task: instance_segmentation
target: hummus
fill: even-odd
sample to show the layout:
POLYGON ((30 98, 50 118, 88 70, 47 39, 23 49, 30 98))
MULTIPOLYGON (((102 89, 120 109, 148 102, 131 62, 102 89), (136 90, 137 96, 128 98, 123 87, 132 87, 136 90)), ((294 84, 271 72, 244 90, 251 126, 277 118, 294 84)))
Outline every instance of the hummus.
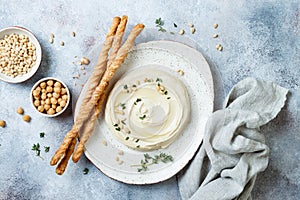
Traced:
POLYGON ((109 128, 115 137, 122 143, 131 148, 139 150, 151 150, 165 148, 172 143, 183 130, 188 122, 190 117, 190 103, 187 91, 183 83, 177 78, 171 75, 169 72, 161 70, 157 67, 151 66, 147 66, 129 72, 122 77, 115 85, 108 98, 105 111, 105 120, 109 128))

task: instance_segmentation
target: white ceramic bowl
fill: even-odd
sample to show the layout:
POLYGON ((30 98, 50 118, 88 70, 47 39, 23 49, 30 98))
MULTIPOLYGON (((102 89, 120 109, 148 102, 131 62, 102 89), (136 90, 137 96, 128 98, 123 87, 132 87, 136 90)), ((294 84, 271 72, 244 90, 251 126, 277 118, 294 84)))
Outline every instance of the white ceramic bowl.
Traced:
POLYGON ((30 97, 31 105, 33 106, 34 110, 36 110, 40 115, 48 117, 55 117, 63 113, 67 108, 70 102, 70 98, 71 96, 68 87, 60 80, 56 78, 52 77, 46 77, 41 79, 35 83, 30 92, 30 97), (60 82, 62 86, 66 89, 68 97, 68 99, 65 106, 60 112, 56 113, 53 115, 48 114, 39 112, 35 106, 34 103, 33 91, 43 82, 48 81, 48 80, 52 80, 60 82))
POLYGON ((41 62, 42 56, 42 52, 40 44, 35 36, 28 30, 22 27, 14 26, 12 27, 8 27, 1 30, 0 31, 0 39, 3 39, 5 35, 9 35, 13 33, 18 34, 25 35, 29 37, 29 41, 33 43, 36 48, 36 62, 34 66, 32 67, 31 71, 21 76, 16 76, 18 77, 13 78, 2 73, 0 73, 0 80, 11 83, 18 83, 23 82, 27 80, 35 74, 39 67, 41 62))

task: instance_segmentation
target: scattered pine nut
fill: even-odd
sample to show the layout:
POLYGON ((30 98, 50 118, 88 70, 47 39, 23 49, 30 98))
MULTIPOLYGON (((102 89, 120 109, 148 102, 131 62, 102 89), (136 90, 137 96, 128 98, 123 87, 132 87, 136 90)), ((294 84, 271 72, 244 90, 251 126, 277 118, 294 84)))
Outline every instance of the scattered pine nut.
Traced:
POLYGON ((50 44, 53 44, 53 38, 50 38, 49 41, 50 44))
POLYGON ((106 140, 102 140, 102 144, 105 146, 107 146, 107 141, 106 140))
POLYGON ((71 32, 72 37, 75 37, 75 32, 71 32))
POLYGON ((191 27, 190 30, 193 35, 195 32, 195 28, 193 27, 191 27))
POLYGON ((85 65, 88 65, 90 62, 88 58, 84 57, 81 58, 81 63, 85 65))
POLYGON ((223 49, 222 45, 218 44, 217 43, 216 48, 218 51, 222 51, 223 49))
POLYGON ((216 23, 215 22, 213 26, 216 30, 218 28, 218 24, 216 23))
POLYGON ((78 65, 82 65, 82 62, 80 61, 77 62, 78 65))
POLYGON ((184 75, 184 72, 180 69, 178 70, 177 71, 180 76, 182 76, 184 75))
POLYGON ((23 119, 25 122, 30 122, 31 118, 29 115, 25 115, 24 114, 23 119))
POLYGON ((214 34, 213 37, 213 38, 217 38, 218 36, 218 34, 214 34))
POLYGON ((124 155, 124 152, 122 150, 118 150, 118 155, 124 155))
POLYGON ((6 126, 6 122, 4 120, 0 120, 0 127, 4 128, 6 126))
POLYGON ((194 27, 194 24, 192 23, 188 23, 188 25, 190 28, 194 27))
POLYGON ((64 46, 64 42, 62 41, 60 41, 60 45, 63 46, 64 46))
POLYGON ((50 38, 53 38, 51 39, 55 38, 54 34, 52 33, 50 33, 50 38))
POLYGON ((115 159, 117 162, 120 160, 118 156, 116 156, 115 159))
POLYGON ((185 32, 182 28, 179 32, 180 35, 183 35, 185 32))
POLYGON ((21 107, 20 106, 17 110, 17 113, 22 115, 24 113, 24 109, 21 107))
POLYGON ((121 160, 117 163, 120 165, 121 165, 125 162, 121 160))

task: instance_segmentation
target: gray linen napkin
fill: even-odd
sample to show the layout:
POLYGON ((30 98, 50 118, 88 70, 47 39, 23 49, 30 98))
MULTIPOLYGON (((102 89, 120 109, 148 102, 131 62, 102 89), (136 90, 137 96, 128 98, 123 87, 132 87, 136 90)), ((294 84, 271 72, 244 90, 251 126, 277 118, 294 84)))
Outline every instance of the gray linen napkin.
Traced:
POLYGON ((234 86, 225 101, 224 109, 214 112, 207 122, 203 142, 198 152, 186 170, 183 170, 178 176, 178 183, 182 199, 204 200, 251 199, 251 193, 257 174, 265 170, 268 164, 269 156, 269 148, 265 145, 264 136, 260 131, 260 126, 264 125, 274 118, 278 114, 285 103, 288 90, 275 84, 254 79, 255 78, 247 78, 234 86))

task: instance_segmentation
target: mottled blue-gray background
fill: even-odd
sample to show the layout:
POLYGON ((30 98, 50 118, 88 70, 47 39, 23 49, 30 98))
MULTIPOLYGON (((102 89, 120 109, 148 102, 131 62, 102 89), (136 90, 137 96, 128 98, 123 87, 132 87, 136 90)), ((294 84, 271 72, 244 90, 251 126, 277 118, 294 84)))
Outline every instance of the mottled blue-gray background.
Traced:
POLYGON ((40 41, 43 51, 43 61, 40 69, 32 79, 21 84, 11 84, 0 82, 0 119, 6 119, 7 127, 0 130, 0 199, 173 199, 180 199, 176 177, 162 183, 146 186, 127 185, 110 179, 99 171, 84 157, 76 164, 70 163, 64 176, 56 176, 54 168, 49 166, 49 160, 67 132, 72 126, 71 108, 62 116, 53 119, 42 117, 36 114, 29 102, 29 92, 35 81, 46 76, 52 76, 62 79, 70 88, 72 93, 77 94, 81 88, 72 77, 80 71, 79 67, 72 64, 75 55, 79 56, 90 55, 91 50, 101 44, 113 16, 127 14, 130 26, 141 21, 148 28, 155 28, 154 20, 160 16, 165 22, 165 29, 178 33, 179 28, 185 28, 187 33, 184 37, 188 37, 197 43, 201 51, 219 73, 226 94, 236 82, 250 76, 272 81, 291 90, 287 104, 276 119, 262 129, 271 150, 269 167, 259 175, 253 191, 253 199, 263 200, 270 199, 300 199, 300 170, 299 166, 300 122, 300 34, 300 2, 287 0, 267 1, 228 0, 216 1, 183 1, 179 0, 169 1, 160 1, 150 0, 144 1, 90 0, 82 1, 78 0, 70 1, 61 0, 55 1, 30 1, 0 0, 0 28, 15 25, 23 26, 31 30, 40 41), (38 142, 43 146, 52 146, 49 153, 42 152, 43 160, 35 156, 31 145, 38 142), (16 114, 15 109, 20 106, 25 107, 25 112, 33 117, 29 124, 22 121, 21 116, 16 114), (196 34, 190 34, 187 26, 189 22, 195 23, 196 34), (48 41, 50 32, 55 34, 55 43, 51 46, 48 41), (223 52, 216 51, 215 46, 218 42, 224 46, 223 52), (87 166, 90 170, 89 175, 83 175, 82 171, 87 166), (44 139, 39 138, 39 131, 47 133, 44 139), (213 33, 218 33, 220 38, 212 39, 213 33), (75 39, 70 36, 71 30, 76 32, 75 39), (65 42, 64 48, 59 45, 60 39, 65 42), (219 28, 215 30, 212 25, 218 22, 219 28), (177 29, 173 27, 173 21, 178 25, 177 29))

